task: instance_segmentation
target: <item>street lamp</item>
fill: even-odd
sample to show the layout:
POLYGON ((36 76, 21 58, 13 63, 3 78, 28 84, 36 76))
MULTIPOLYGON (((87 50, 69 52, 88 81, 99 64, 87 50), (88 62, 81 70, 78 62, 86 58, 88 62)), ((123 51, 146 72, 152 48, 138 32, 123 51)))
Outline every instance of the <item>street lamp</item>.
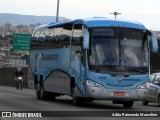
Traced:
POLYGON ((116 20, 116 16, 121 14, 122 13, 114 12, 109 14, 113 14, 115 17, 116 20))
POLYGON ((59 20, 59 0, 57 0, 57 11, 56 18, 56 22, 60 21, 59 20))

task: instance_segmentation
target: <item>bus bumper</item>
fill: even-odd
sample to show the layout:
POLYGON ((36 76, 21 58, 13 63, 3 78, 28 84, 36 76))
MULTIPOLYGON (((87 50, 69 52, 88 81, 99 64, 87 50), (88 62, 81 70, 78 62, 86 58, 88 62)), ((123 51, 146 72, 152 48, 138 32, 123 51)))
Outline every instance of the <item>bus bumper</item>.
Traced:
POLYGON ((147 96, 147 90, 149 89, 132 89, 128 90, 114 89, 108 89, 101 87, 91 87, 87 86, 86 89, 86 97, 95 99, 104 100, 135 100, 137 101, 145 99, 147 96))

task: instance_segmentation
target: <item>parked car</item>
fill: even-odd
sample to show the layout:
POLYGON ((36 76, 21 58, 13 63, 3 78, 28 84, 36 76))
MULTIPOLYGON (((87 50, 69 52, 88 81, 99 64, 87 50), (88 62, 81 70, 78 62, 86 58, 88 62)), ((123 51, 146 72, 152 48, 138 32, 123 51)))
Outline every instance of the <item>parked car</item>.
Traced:
POLYGON ((159 105, 160 107, 160 73, 153 73, 155 74, 151 74, 150 77, 150 81, 148 89, 147 98, 146 99, 142 101, 143 105, 148 105, 149 102, 157 102, 159 105))

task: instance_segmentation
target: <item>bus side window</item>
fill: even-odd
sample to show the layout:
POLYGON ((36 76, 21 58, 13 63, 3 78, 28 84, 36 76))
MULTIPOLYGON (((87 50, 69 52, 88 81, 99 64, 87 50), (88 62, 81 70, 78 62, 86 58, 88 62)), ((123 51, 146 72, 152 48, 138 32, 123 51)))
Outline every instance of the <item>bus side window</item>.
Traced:
POLYGON ((34 31, 34 33, 32 35, 30 47, 31 50, 37 49, 36 48, 37 37, 36 34, 37 36, 37 31, 34 31))
POLYGON ((55 36, 55 28, 49 28, 51 32, 51 47, 54 48, 56 47, 54 47, 56 39, 55 36))
POLYGON ((61 28, 59 27, 53 27, 55 28, 51 28, 53 29, 52 32, 53 37, 52 38, 52 48, 56 48, 54 49, 59 48, 60 44, 59 46, 59 41, 61 32, 61 28))
POLYGON ((44 32, 44 28, 42 28, 39 33, 37 43, 37 49, 43 49, 44 46, 43 46, 45 34, 44 32))
POLYGON ((35 50, 38 49, 39 46, 38 39, 39 36, 41 31, 40 29, 36 30, 35 31, 32 35, 30 48, 31 50, 35 50))
POLYGON ((47 28, 45 31, 44 42, 44 46, 49 49, 51 48, 51 41, 52 37, 50 35, 50 29, 47 28))
POLYGON ((74 27, 73 32, 72 45, 72 49, 80 58, 82 55, 82 48, 83 44, 82 46, 83 41, 82 32, 82 24, 75 24, 74 27))
POLYGON ((61 43, 61 48, 69 48, 70 46, 70 39, 71 37, 70 36, 72 32, 72 28, 73 24, 65 24, 63 26, 62 24, 61 37, 60 45, 61 43))

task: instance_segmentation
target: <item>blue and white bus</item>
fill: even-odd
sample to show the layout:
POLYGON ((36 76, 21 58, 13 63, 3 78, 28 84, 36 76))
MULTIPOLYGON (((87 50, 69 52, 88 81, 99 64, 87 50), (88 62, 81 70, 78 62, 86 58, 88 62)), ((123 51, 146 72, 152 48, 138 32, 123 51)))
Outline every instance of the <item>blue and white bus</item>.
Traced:
POLYGON ((150 48, 155 53, 158 49, 157 40, 154 34, 141 24, 137 22, 133 22, 121 20, 104 18, 91 18, 89 19, 79 19, 65 22, 51 23, 39 26, 34 29, 31 41, 30 50, 30 65, 33 76, 34 85, 38 99, 44 99, 48 97, 55 99, 56 96, 65 95, 72 96, 74 105, 80 105, 86 101, 101 100, 110 100, 117 104, 121 104, 125 107, 132 108, 134 101, 136 101, 145 99, 147 92, 147 81, 149 81, 150 65, 150 48))

